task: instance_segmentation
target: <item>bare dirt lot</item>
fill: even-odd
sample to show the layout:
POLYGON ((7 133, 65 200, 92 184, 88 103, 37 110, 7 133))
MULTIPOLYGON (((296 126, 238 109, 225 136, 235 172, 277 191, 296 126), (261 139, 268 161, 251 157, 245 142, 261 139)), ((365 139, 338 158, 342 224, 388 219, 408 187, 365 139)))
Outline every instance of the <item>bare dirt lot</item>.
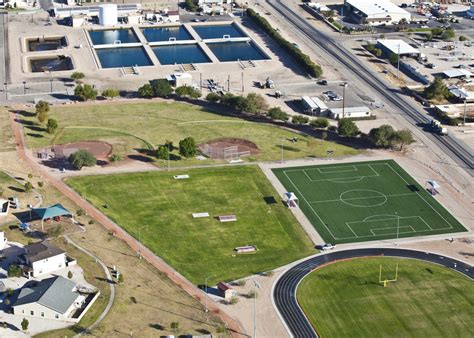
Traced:
POLYGON ((85 150, 89 152, 97 158, 106 159, 112 152, 112 145, 106 142, 100 141, 84 141, 80 142, 77 142, 53 146, 53 151, 56 157, 67 157, 71 154, 79 150, 85 150))
POLYGON ((216 159, 226 159, 233 156, 235 157, 239 157, 243 155, 248 155, 246 156, 257 154, 260 152, 256 144, 248 140, 235 138, 219 138, 199 145, 199 150, 211 158, 216 159))

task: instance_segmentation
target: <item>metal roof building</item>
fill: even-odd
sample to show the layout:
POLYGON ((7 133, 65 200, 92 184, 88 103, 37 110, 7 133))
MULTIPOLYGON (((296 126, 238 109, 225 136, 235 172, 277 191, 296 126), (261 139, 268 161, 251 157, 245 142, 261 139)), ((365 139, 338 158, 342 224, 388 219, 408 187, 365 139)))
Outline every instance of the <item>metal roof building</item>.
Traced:
POLYGON ((399 39, 380 39, 376 42, 381 48, 384 52, 393 53, 400 56, 418 56, 421 54, 420 51, 410 45, 404 41, 399 39))
POLYGON ((365 24, 373 25, 392 24, 397 23, 403 19, 409 22, 411 19, 411 14, 407 11, 399 7, 390 1, 388 0, 345 0, 344 3, 345 7, 354 19, 360 23, 365 24))

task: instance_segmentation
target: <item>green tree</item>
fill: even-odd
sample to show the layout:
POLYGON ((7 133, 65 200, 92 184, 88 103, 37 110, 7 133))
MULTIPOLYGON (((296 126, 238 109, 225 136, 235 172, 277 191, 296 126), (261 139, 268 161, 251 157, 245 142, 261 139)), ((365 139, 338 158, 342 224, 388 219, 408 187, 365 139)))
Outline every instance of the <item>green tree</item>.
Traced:
POLYGON ((379 58, 382 56, 382 50, 379 48, 375 48, 374 51, 374 55, 379 58))
POLYGON ((429 32, 425 34, 425 37, 426 41, 431 41, 433 38, 433 34, 430 32, 429 32))
POLYGON ((150 98, 154 97, 154 92, 153 88, 151 84, 145 84, 139 88, 138 91, 138 96, 142 98, 150 98))
POLYGON ((63 226, 60 224, 56 226, 49 229, 48 229, 47 233, 49 237, 54 238, 56 238, 63 234, 64 230, 63 226))
POLYGON ((172 321, 170 326, 171 328, 175 333, 176 334, 179 329, 179 323, 178 321, 174 321, 173 323, 172 321))
POLYGON ((395 132, 392 138, 392 142, 394 145, 398 145, 400 147, 399 150, 402 151, 405 145, 408 145, 414 143, 415 141, 412 134, 410 130, 406 129, 403 129, 396 132, 395 132))
POLYGON ((464 35, 460 35, 458 39, 458 40, 462 42, 467 41, 469 41, 469 38, 464 35))
POLYGON ((444 99, 448 99, 451 95, 448 88, 440 77, 435 77, 434 81, 427 87, 426 87, 424 91, 424 95, 427 99, 431 100, 433 99, 438 101, 442 101, 444 99))
POLYGON ((73 272, 72 271, 68 271, 67 277, 70 279, 73 277, 73 272))
POLYGON ((74 168, 78 170, 82 169, 82 167, 87 166, 92 166, 96 165, 97 161, 93 154, 92 154, 86 150, 81 149, 74 153, 69 156, 68 161, 72 164, 74 168))
POLYGON ((54 134, 57 130, 59 126, 57 120, 53 119, 48 119, 46 127, 46 130, 48 134, 54 134))
POLYGON ((185 0, 185 9, 188 11, 192 12, 196 12, 198 9, 198 7, 195 1, 193 0, 185 0))
POLYGON ((38 121, 43 124, 44 123, 48 120, 48 111, 44 110, 41 110, 37 115, 38 121))
POLYGON ((118 97, 120 94, 119 90, 110 88, 109 89, 105 89, 102 93, 102 96, 110 98, 118 97))
POLYGON ((455 36, 455 31, 453 29, 449 28, 449 29, 444 30, 442 34, 441 35, 441 39, 445 41, 450 41, 454 40, 455 36))
POLYGON ((207 94, 206 99, 208 101, 213 102, 217 102, 221 99, 221 95, 220 95, 216 93, 210 92, 212 93, 207 94))
POLYGON ((351 120, 347 118, 343 118, 338 121, 338 134, 342 136, 351 137, 357 136, 360 132, 356 124, 351 120))
POLYGON ((319 128, 324 129, 328 127, 329 125, 329 120, 323 117, 318 117, 317 119, 313 120, 311 120, 310 125, 314 128, 319 128))
POLYGON ((259 114, 264 110, 268 109, 268 105, 264 97, 260 94, 253 93, 249 93, 246 97, 245 100, 241 101, 243 103, 239 110, 252 114, 259 114))
POLYGON ((199 98, 201 95, 200 91, 192 87, 188 86, 180 86, 175 89, 175 94, 179 97, 184 97, 199 98))
POLYGON ((119 284, 123 284, 124 280, 124 278, 123 273, 120 273, 118 277, 117 281, 119 284))
POLYGON ((370 52, 373 52, 375 47, 374 44, 373 44, 369 42, 366 46, 366 50, 370 52))
POLYGON ((95 100, 97 96, 98 92, 94 88, 94 87, 88 84, 78 84, 75 88, 74 93, 79 99, 80 101, 95 100))
POLYGON ((24 185, 24 192, 29 192, 33 190, 33 186, 31 182, 26 182, 24 185))
POLYGON ((369 138, 373 144, 374 143, 377 147, 385 148, 387 148, 391 147, 392 143, 392 139, 395 132, 395 131, 392 126, 384 124, 377 128, 373 128, 369 133, 369 138))
POLYGON ((117 154, 112 154, 109 158, 110 161, 113 162, 118 162, 122 160, 122 156, 121 156, 117 154))
POLYGON ((187 137, 179 142, 179 152, 182 156, 187 158, 195 156, 195 155, 197 151, 197 146, 195 140, 191 137, 187 137))
POLYGON ((173 141, 167 140, 166 140, 164 144, 171 152, 174 148, 174 146, 173 141))
POLYGON ((84 73, 80 72, 75 72, 71 75, 71 79, 72 79, 77 82, 82 79, 86 77, 85 76, 84 73))
POLYGON ((37 114, 44 112, 48 113, 50 110, 50 104, 46 101, 41 100, 35 105, 36 113, 37 114))
POLYGON ((442 35, 443 31, 443 29, 439 27, 434 27, 436 28, 432 28, 431 31, 432 36, 436 37, 440 37, 442 35))
POLYGON ((169 158, 169 151, 167 146, 165 145, 160 145, 157 150, 156 152, 156 156, 158 159, 165 160, 169 158))
POLYGON ((21 277, 22 275, 22 271, 21 267, 15 264, 10 264, 8 267, 7 271, 7 275, 9 278, 12 277, 21 277))
POLYGON ((173 91, 173 90, 169 82, 165 79, 158 79, 150 81, 150 83, 153 89, 154 96, 159 97, 167 98, 173 91))
POLYGON ((309 122, 309 118, 305 116, 300 115, 296 115, 292 117, 292 123, 297 124, 305 124, 309 122))
POLYGON ((289 118, 288 114, 278 107, 274 107, 269 110, 267 116, 274 120, 276 120, 287 121, 289 118))
POLYGON ((391 53, 389 57, 389 60, 392 65, 397 65, 399 58, 399 56, 397 54, 393 53, 391 53))
POLYGON ((24 317, 21 323, 21 326, 23 331, 27 331, 29 326, 29 321, 25 318, 24 317))

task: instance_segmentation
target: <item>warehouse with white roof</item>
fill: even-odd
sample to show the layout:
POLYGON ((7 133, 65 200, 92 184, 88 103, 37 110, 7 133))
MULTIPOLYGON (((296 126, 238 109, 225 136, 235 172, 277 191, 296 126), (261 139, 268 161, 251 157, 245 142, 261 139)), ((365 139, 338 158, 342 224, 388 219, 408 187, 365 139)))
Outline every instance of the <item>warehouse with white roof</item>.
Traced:
POLYGON ((385 24, 395 24, 404 19, 408 22, 411 20, 411 14, 388 0, 345 0, 344 3, 346 14, 351 16, 357 22, 361 24, 366 24, 375 26, 385 24))
POLYGON ((378 47, 384 52, 389 55, 393 53, 402 57, 402 56, 417 57, 421 56, 421 52, 404 41, 399 39, 378 39, 377 42, 378 47))

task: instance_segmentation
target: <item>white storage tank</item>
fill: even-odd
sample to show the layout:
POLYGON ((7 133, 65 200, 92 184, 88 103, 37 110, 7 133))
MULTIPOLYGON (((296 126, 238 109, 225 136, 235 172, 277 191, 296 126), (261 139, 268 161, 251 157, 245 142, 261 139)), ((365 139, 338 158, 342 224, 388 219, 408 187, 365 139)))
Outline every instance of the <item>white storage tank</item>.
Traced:
POLYGON ((103 26, 110 26, 117 25, 118 21, 118 17, 117 6, 116 4, 103 4, 99 6, 99 24, 103 26))

